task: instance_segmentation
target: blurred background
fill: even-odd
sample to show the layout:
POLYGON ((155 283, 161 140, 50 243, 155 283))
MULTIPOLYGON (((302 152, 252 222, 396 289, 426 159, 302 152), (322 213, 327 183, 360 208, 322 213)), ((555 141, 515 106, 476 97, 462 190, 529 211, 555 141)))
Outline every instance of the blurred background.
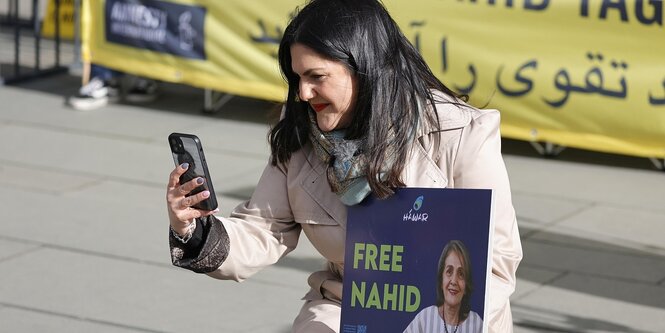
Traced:
MULTIPOLYGON (((260 3, 239 1, 169 0, 46 1, 0 0, 0 284, 0 323, 6 332, 287 332, 307 290, 307 276, 324 262, 304 236, 295 252, 243 283, 219 281, 170 266, 167 239, 168 226, 164 199, 167 176, 173 166, 166 138, 170 132, 196 133, 202 140, 223 216, 250 196, 268 158, 267 131, 275 119, 285 90, 274 56, 284 26, 300 1, 289 0, 260 3)), ((504 157, 509 172, 524 252, 512 305, 516 332, 665 332, 665 206, 663 202, 665 142, 665 74, 661 5, 635 0, 618 3, 591 1, 556 3, 548 1, 499 2, 438 0, 385 1, 387 8, 444 83, 469 97, 473 105, 501 109, 504 157)))

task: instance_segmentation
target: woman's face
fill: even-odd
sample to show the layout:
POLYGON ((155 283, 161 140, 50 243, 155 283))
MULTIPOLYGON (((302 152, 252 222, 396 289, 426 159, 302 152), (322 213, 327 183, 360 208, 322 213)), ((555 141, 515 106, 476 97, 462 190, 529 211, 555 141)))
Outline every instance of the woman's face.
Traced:
POLYGON ((466 278, 462 261, 459 255, 456 251, 451 251, 446 258, 444 265, 442 286, 444 294, 444 300, 447 305, 455 307, 459 307, 465 291, 466 285, 466 278))
POLYGON ((316 113, 317 123, 320 129, 325 132, 350 126, 357 94, 357 79, 346 66, 339 62, 323 57, 310 48, 300 44, 292 44, 291 49, 292 69, 299 77, 299 98, 303 101, 308 102, 316 113))

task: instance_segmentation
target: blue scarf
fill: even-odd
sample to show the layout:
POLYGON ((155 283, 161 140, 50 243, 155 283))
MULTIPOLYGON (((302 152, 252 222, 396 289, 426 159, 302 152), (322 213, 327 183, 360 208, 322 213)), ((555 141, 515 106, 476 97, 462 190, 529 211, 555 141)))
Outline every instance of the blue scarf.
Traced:
POLYGON ((363 144, 363 140, 349 140, 345 139, 345 130, 337 130, 329 132, 322 132, 318 127, 315 114, 310 110, 308 113, 310 120, 310 140, 317 156, 328 166, 327 171, 327 178, 333 192, 337 194, 341 201, 348 206, 354 205, 359 203, 372 192, 366 177, 367 163, 366 157, 362 153, 361 148, 363 144))

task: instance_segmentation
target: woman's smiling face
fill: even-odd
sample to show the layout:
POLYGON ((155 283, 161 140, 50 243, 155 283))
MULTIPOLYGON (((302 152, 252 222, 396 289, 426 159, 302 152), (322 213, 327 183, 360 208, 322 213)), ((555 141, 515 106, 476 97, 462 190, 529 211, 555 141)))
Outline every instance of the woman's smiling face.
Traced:
POLYGON ((310 48, 301 44, 293 44, 291 48, 291 65, 293 72, 299 76, 299 84, 298 95, 301 100, 309 103, 311 107, 316 113, 317 123, 320 129, 325 132, 348 127, 353 117, 353 110, 357 96, 357 80, 354 74, 342 63, 323 57, 310 48))
POLYGON ((464 265, 459 255, 456 251, 451 251, 446 258, 445 261, 443 273, 443 279, 442 286, 444 294, 444 299, 446 304, 453 307, 457 307, 461 306, 461 301, 464 295, 466 288, 466 279, 464 265))

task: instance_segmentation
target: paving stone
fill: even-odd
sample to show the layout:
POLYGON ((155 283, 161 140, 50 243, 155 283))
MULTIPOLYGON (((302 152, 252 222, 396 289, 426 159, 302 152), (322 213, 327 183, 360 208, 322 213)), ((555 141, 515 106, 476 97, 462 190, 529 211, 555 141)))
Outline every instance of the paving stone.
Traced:
POLYGON ((0 139, 9 142, 19 142, 27 137, 31 138, 20 145, 0 145, 0 155, 3 160, 57 170, 64 170, 88 176, 108 176, 123 179, 147 182, 156 182, 162 179, 159 175, 168 174, 173 163, 165 143, 165 151, 161 152, 146 147, 146 143, 95 137, 37 129, 30 127, 10 126, 7 130, 0 132, 0 139))
POLYGON ((42 191, 57 194, 75 190, 98 183, 103 178, 97 177, 84 176, 31 167, 14 165, 5 163, 4 165, 0 165, 0 186, 15 187, 35 191, 42 191))
POLYGON ((111 106, 88 112, 77 111, 64 104, 65 96, 42 93, 37 95, 34 91, 8 86, 0 90, 0 100, 12 100, 11 106, 4 108, 0 115, 0 119, 9 119, 22 125, 51 130, 49 131, 84 133, 90 136, 103 137, 115 137, 127 139, 136 139, 146 142, 160 138, 166 146, 166 138, 172 129, 185 129, 195 127, 210 120, 206 117, 162 112, 152 109, 128 105, 111 106))
POLYGON ((541 266, 546 265, 548 269, 570 272, 591 274, 611 278, 623 279, 655 284, 665 276, 665 257, 655 256, 637 256, 633 254, 622 254, 619 245, 614 251, 589 249, 580 244, 576 246, 572 245, 561 245, 541 242, 534 240, 527 240, 522 243, 525 255, 522 264, 527 265, 541 266))
MULTIPOLYGON (((94 196, 60 196, 0 187, 0 200, 15 209, 7 211, 3 217, 10 221, 31 221, 27 223, 13 223, 4 225, 0 234, 18 239, 24 239, 49 245, 68 248, 74 250, 112 255, 169 264, 167 245, 168 225, 163 190, 153 189, 154 194, 135 198, 130 195, 125 196, 136 200, 126 202, 122 204, 94 196), (31 197, 32 201, 24 200, 31 197), (34 202, 39 203, 36 208, 34 202)), ((123 189, 131 193, 133 186, 124 186, 123 189)), ((116 191, 116 196, 123 192, 116 191)))
POLYGON ((665 324, 665 288, 639 283, 629 283, 617 280, 593 277, 576 274, 569 274, 550 285, 544 286, 513 303, 513 311, 517 322, 534 324, 538 323, 543 327, 552 327, 571 332, 661 332, 665 324))
POLYGON ((54 312, 49 312, 35 311, 31 309, 17 309, 9 307, 0 307, 0 322, 2 322, 2 329, 6 332, 21 332, 25 333, 32 332, 48 332, 87 333, 91 332, 100 333, 146 333, 151 331, 138 328, 134 329, 125 326, 121 324, 111 323, 103 323, 90 321, 85 318, 79 318, 54 312))
POLYGON ((511 299, 513 302, 538 289, 542 285, 554 280, 556 278, 561 276, 564 272, 553 269, 547 268, 548 269, 530 267, 528 264, 521 264, 517 272, 517 280, 515 292, 511 295, 511 299))
MULTIPOLYGON (((156 267, 138 263, 64 251, 44 249, 27 255, 20 260, 11 260, 0 262, 0 269, 3 273, 0 289, 0 302, 8 306, 87 319, 92 321, 136 327, 147 330, 177 332, 189 331, 194 332, 248 332, 259 325, 255 318, 261 318, 261 326, 288 327, 302 304, 301 298, 308 289, 302 282, 306 279, 306 273, 290 270, 290 278, 276 284, 250 280, 240 283, 221 281, 180 269, 156 267), (292 314, 288 316, 275 315, 276 311, 292 314)), ((267 275, 284 268, 273 266, 262 274, 267 275)))
POLYGON ((572 201, 593 202, 665 212, 665 206, 662 199, 662 190, 665 186, 665 177, 656 170, 642 170, 599 165, 592 165, 579 163, 558 161, 554 159, 543 160, 541 159, 507 155, 505 159, 510 177, 512 190, 518 193, 527 193, 540 194, 572 201))
POLYGON ((111 104, 103 108, 89 112, 79 112, 64 104, 64 96, 44 93, 36 97, 34 91, 9 86, 0 91, 0 100, 12 99, 13 103, 0 114, 0 120, 11 121, 17 124, 62 132, 72 132, 99 137, 113 137, 144 142, 153 142, 165 145, 167 136, 172 132, 194 133, 202 137, 211 136, 204 141, 205 147, 240 151, 251 155, 268 154, 266 134, 268 130, 267 119, 271 103, 238 97, 219 111, 219 115, 208 115, 201 112, 203 97, 202 91, 180 86, 167 85, 168 93, 162 94, 156 102, 145 105, 111 104), (229 116, 243 119, 241 120, 228 120, 229 116), (249 123, 246 119, 254 120, 249 123))
POLYGON ((579 200, 569 200, 528 193, 515 192, 512 197, 518 220, 519 223, 526 222, 531 222, 540 225, 549 224, 576 213, 588 207, 592 203, 579 200))
MULTIPOLYGON (((165 188, 149 187, 110 181, 106 181, 91 187, 61 195, 34 192, 22 189, 0 187, 0 201, 15 208, 4 213, 4 219, 14 220, 44 221, 44 223, 14 223, 3 226, 0 235, 84 251, 170 264, 167 245, 168 225, 165 197, 165 188), (35 209, 33 202, 39 202, 39 208, 35 209), (125 243, 133 245, 130 247, 120 245, 125 243), (33 201, 25 200, 29 196, 33 201)), ((227 216, 243 199, 219 195, 220 209, 220 216, 227 216)))
POLYGON ((605 205, 599 205, 564 220, 551 229, 568 229, 586 238, 597 239, 604 239, 608 242, 650 253, 657 253, 661 256, 665 255, 665 242, 662 241, 665 234, 665 212, 605 205))
POLYGON ((0 262, 13 258, 24 254, 39 248, 40 246, 36 244, 28 242, 24 242, 16 241, 5 239, 0 238, 0 262))
MULTIPOLYGON (((75 134, 41 130, 28 127, 11 126, 0 133, 0 140, 7 142, 19 142, 27 137, 32 138, 21 145, 0 145, 0 161, 4 160, 58 170, 66 170, 88 176, 106 176, 128 181, 145 182, 156 184, 165 184, 169 174, 175 166, 165 138, 164 144, 157 144, 107 138, 89 137, 75 134)), ((222 181, 244 173, 248 169, 254 169, 265 166, 265 161, 239 156, 232 158, 212 152, 206 155, 213 179, 222 181)))
POLYGON ((528 240, 536 243, 541 242, 547 244, 555 244, 562 247, 573 247, 602 252, 615 253, 640 257, 649 257, 656 258, 664 255, 659 252, 648 252, 636 247, 628 247, 624 244, 620 244, 609 241, 600 236, 584 234, 566 227, 550 227, 544 230, 538 229, 530 229, 521 227, 520 231, 524 230, 531 231, 528 240))

